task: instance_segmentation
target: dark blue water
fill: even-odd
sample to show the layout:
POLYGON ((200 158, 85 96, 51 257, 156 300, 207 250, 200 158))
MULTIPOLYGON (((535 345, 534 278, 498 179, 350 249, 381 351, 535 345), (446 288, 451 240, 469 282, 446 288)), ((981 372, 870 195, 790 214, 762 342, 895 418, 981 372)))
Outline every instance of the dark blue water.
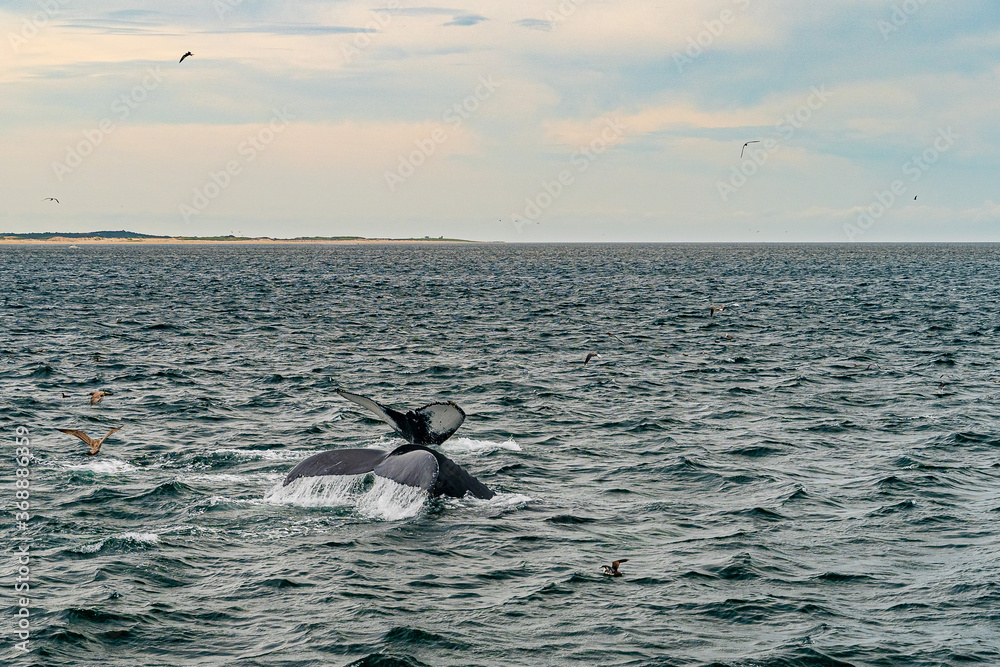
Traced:
POLYGON ((1000 664, 1000 247, 994 245, 866 246, 479 245, 475 246, 86 246, 0 246, 0 437, 3 443, 4 632, 0 662, 19 665, 401 665, 855 666, 1000 664), (295 463, 323 449, 397 445, 387 427, 332 392, 339 385, 401 408, 454 399, 470 416, 441 450, 499 493, 493 500, 436 499, 372 476, 279 484, 295 463), (30 653, 15 648, 17 545, 31 543, 30 653), (23 528, 14 522, 15 438, 18 426, 30 431, 31 518, 23 528), (97 436, 120 424, 97 457, 56 428, 79 428, 97 436), (600 565, 626 557, 622 578, 604 577, 600 565), (114 394, 92 408, 87 395, 99 388, 114 394), (711 318, 709 305, 731 305, 711 318))

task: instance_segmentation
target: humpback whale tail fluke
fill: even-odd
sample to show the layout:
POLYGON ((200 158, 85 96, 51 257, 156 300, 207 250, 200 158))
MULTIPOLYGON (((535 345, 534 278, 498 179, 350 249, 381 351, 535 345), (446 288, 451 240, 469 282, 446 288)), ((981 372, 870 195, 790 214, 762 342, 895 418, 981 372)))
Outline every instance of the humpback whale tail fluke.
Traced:
POLYGON ((452 402, 428 404, 416 410, 411 410, 403 413, 381 404, 367 397, 351 393, 339 388, 335 391, 341 396, 365 408, 387 423, 402 437, 412 444, 425 445, 439 445, 449 438, 463 423, 466 416, 464 411, 456 404, 452 402))
POLYGON ((468 494, 481 499, 491 499, 495 493, 445 455, 426 446, 443 442, 459 428, 465 419, 465 412, 453 402, 428 404, 418 409, 402 413, 363 396, 337 389, 339 395, 367 409, 391 426, 398 434, 410 443, 389 451, 374 449, 350 449, 327 451, 307 458, 294 467, 284 481, 283 487, 300 477, 374 474, 401 484, 422 489, 433 496, 443 495, 460 498, 468 494))
POLYGON ((433 496, 443 495, 460 498, 468 494, 481 499, 491 499, 495 493, 446 456, 422 445, 408 444, 401 446, 390 452, 377 449, 350 449, 327 451, 308 458, 299 463, 287 476, 283 483, 284 487, 300 477, 307 477, 331 475, 358 475, 371 473, 404 485, 420 488, 433 496))

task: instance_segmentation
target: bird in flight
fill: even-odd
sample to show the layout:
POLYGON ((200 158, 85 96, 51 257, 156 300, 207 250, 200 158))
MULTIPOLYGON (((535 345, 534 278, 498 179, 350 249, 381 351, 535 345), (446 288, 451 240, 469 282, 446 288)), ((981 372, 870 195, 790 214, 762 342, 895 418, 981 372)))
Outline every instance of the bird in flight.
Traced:
POLYGON ((714 317, 715 313, 724 311, 726 307, 725 305, 720 305, 722 306, 711 306, 710 309, 710 317, 714 317))
POLYGON ((44 198, 43 201, 53 201, 56 203, 60 203, 58 199, 53 197, 46 197, 48 198, 44 198))
POLYGON ((606 332, 609 337, 612 337, 623 343, 627 342, 625 341, 613 332, 606 332))
POLYGON ((183 60, 186 58, 194 55, 192 52, 188 51, 180 58, 179 63, 184 61, 183 60))
POLYGON ((99 390, 91 393, 90 398, 90 405, 94 405, 101 402, 105 396, 111 396, 114 394, 110 391, 99 390))
POLYGON ((620 559, 613 562, 610 566, 606 565, 602 565, 602 570, 604 575, 616 577, 623 576, 623 573, 619 571, 619 565, 628 561, 628 559, 620 559))
POLYGON ((600 358, 599 354, 595 352, 591 352, 586 355, 584 362, 584 366, 585 365, 593 358, 600 358))
POLYGON ((90 451, 85 454, 92 456, 98 453, 104 441, 110 436, 123 427, 117 427, 110 430, 103 438, 97 439, 92 438, 82 431, 73 429, 56 429, 62 432, 75 436, 81 440, 90 447, 90 451))
POLYGON ((753 143, 760 143, 760 141, 758 140, 750 140, 752 141, 745 142, 742 147, 741 152, 740 158, 742 158, 744 154, 744 152, 747 146, 753 143))

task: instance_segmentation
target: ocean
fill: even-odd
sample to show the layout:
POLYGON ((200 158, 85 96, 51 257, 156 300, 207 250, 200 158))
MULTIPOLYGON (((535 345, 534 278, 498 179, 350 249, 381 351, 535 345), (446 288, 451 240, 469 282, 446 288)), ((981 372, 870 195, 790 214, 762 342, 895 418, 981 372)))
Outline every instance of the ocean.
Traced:
POLYGON ((0 663, 10 665, 374 667, 559 665, 752 667, 1000 665, 1000 245, 438 245, 0 246, 0 425, 4 563, 0 663), (386 424, 334 393, 339 386, 401 409, 452 399, 469 414, 462 428, 439 449, 498 493, 492 500, 439 498, 372 476, 281 481, 301 459, 328 449, 402 445, 386 424), (80 429, 97 437, 120 425, 97 456, 60 428, 80 429), (601 566, 619 558, 623 577, 604 577, 601 566), (87 396, 100 388, 113 394, 92 407, 87 396))

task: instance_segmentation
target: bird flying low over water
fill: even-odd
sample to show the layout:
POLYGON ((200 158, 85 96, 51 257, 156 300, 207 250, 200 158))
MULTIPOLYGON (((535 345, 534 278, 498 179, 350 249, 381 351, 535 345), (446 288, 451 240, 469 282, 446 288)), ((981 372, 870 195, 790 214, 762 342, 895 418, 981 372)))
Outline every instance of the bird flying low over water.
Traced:
POLYGON ((105 396, 112 396, 113 392, 110 391, 100 390, 91 393, 90 398, 90 405, 94 405, 101 402, 105 396))
POLYGON ((191 56, 195 55, 192 52, 188 51, 180 58, 179 63, 183 62, 183 60, 190 56, 191 56))
POLYGON ((726 305, 722 305, 720 306, 711 306, 710 309, 710 317, 714 317, 714 315, 718 312, 722 312, 726 309, 726 305))
POLYGON ((610 576, 616 577, 623 576, 623 573, 619 571, 619 565, 628 561, 628 559, 620 559, 613 562, 610 566, 604 564, 602 567, 603 574, 610 576))
POLYGON ((584 366, 585 365, 593 358, 600 358, 600 354, 593 352, 591 352, 586 355, 584 362, 584 366))
POLYGON ((120 430, 123 427, 117 427, 110 430, 103 438, 97 439, 92 438, 82 431, 74 429, 56 429, 62 432, 73 435, 81 440, 90 447, 90 451, 85 454, 92 456, 97 454, 105 440, 111 435, 120 430))
POLYGON ((60 203, 58 199, 53 197, 46 197, 48 198, 44 198, 43 201, 53 201, 58 204, 59 203, 60 203))
POLYGON ((741 152, 740 158, 742 159, 745 150, 750 144, 755 143, 760 143, 760 140, 753 140, 744 143, 741 152))

